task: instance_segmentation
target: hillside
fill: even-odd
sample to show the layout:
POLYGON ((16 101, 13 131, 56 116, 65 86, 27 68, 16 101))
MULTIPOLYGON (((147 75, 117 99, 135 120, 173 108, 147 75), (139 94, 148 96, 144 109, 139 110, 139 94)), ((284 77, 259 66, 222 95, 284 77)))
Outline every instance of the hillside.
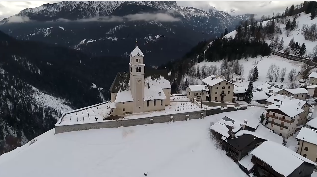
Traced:
POLYGON ((232 16, 224 12, 213 9, 209 11, 205 11, 190 7, 179 7, 176 2, 163 1, 131 1, 127 2, 121 1, 99 1, 79 2, 63 1, 56 3, 43 5, 39 7, 30 9, 25 9, 16 15, 3 20, 0 29, 6 33, 18 39, 25 40, 39 41, 69 47, 93 56, 126 56, 131 50, 128 44, 134 44, 137 38, 139 47, 142 48, 147 58, 147 65, 160 65, 171 60, 180 58, 189 50, 201 40, 208 40, 223 33, 226 28, 233 30, 236 25, 242 20, 246 19, 251 15, 237 16, 232 16))
MULTIPOLYGON (((190 177, 194 176, 198 173, 202 176, 207 176, 238 177, 246 177, 247 175, 221 150, 216 148, 214 142, 210 139, 209 130, 210 123, 221 119, 224 115, 242 119, 246 116, 257 119, 264 109, 255 107, 246 110, 215 115, 199 120, 194 120, 170 123, 156 124, 145 126, 123 127, 112 129, 104 129, 65 133, 54 135, 54 130, 49 131, 42 135, 36 138, 31 142, 13 151, 1 156, 0 161, 0 176, 5 176, 16 177, 26 175, 36 177, 40 177, 44 176, 49 177, 58 176, 62 177, 71 176, 89 176, 100 177, 105 175, 109 177, 122 176, 144 176, 144 173, 152 177, 173 177, 177 176, 190 177), (17 168, 21 170, 13 170, 17 168)), ((257 131, 262 136, 270 140, 278 143, 282 142, 282 138, 260 125, 257 131)))

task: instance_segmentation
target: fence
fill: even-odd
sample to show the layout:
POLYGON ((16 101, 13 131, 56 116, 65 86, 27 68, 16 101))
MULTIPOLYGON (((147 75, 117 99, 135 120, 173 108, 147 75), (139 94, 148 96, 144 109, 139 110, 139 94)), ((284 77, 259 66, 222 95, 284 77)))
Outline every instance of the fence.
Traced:
POLYGON ((233 107, 228 107, 226 108, 220 108, 205 110, 190 112, 172 114, 156 116, 144 118, 134 119, 121 120, 92 123, 82 124, 69 125, 59 126, 55 126, 55 134, 74 131, 88 130, 90 129, 111 128, 126 127, 140 125, 144 125, 158 123, 164 123, 178 121, 184 121, 194 119, 202 119, 206 116, 217 114, 224 112, 228 112, 232 111, 243 110, 247 109, 247 107, 241 107, 237 108, 233 107))

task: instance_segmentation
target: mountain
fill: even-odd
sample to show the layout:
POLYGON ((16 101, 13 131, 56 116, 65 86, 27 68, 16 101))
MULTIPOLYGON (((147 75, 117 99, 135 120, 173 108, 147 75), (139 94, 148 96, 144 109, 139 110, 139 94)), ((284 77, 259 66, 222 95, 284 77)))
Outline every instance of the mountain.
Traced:
POLYGON ((36 8, 26 9, 14 16, 5 19, 1 21, 0 30, 18 39, 25 40, 39 41, 69 47, 81 51, 88 55, 97 56, 127 56, 131 49, 128 44, 134 44, 137 40, 140 48, 144 51, 148 65, 159 65, 174 59, 179 58, 201 40, 208 40, 213 37, 222 34, 225 28, 232 30, 242 20, 248 19, 250 15, 240 16, 232 16, 227 13, 213 9, 205 11, 191 7, 179 7, 176 2, 162 1, 90 1, 86 2, 74 1, 65 1, 51 4, 45 4, 36 8))
MULTIPOLYGON (((62 112, 98 103, 108 99, 109 95, 108 91, 113 80, 117 72, 128 70, 128 59, 124 59, 120 57, 105 56, 99 57, 91 57, 77 50, 55 45, 39 42, 18 40, 0 31, 0 92, 0 154, 23 144, 53 127, 62 112)), ((135 46, 130 46, 132 50, 135 46)))

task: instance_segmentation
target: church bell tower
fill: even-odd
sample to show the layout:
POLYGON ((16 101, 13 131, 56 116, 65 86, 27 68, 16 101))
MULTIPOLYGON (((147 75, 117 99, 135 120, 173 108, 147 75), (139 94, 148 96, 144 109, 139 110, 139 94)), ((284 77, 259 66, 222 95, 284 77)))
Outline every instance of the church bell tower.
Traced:
POLYGON ((136 44, 136 45, 135 49, 131 52, 130 57, 130 61, 129 65, 130 69, 130 89, 132 94, 133 100, 133 112, 136 113, 143 112, 144 98, 144 65, 145 67, 144 60, 143 61, 144 56, 142 52, 136 44))

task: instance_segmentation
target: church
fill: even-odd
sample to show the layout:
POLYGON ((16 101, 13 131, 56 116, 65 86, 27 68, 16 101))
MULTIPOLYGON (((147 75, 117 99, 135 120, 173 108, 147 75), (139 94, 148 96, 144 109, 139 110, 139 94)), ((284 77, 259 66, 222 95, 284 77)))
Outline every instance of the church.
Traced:
POLYGON ((145 67, 144 60, 144 55, 137 45, 130 55, 129 72, 118 72, 110 88, 111 98, 111 102, 115 104, 115 105, 111 111, 111 115, 116 116, 122 116, 128 114, 147 112, 165 110, 165 106, 171 105, 170 104, 171 85, 168 79, 168 74, 167 70, 158 70, 145 67))

